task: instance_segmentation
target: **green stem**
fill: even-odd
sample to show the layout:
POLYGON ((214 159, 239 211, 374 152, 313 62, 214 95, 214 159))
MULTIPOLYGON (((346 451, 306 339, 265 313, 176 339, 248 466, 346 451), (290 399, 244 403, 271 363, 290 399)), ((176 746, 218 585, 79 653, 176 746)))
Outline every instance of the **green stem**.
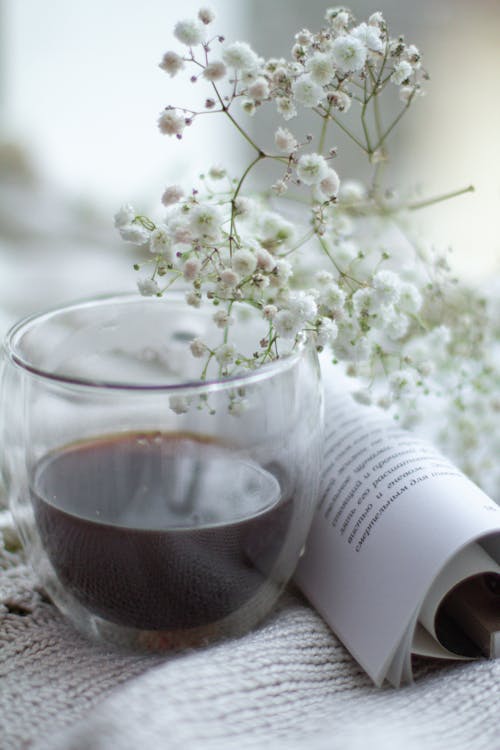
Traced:
MULTIPOLYGON (((225 326, 224 331, 223 343, 227 345, 229 333, 229 324, 225 326)), ((232 309, 234 302, 231 300, 228 305, 227 310, 228 317, 230 317, 232 309)))
POLYGON ((305 244, 309 240, 314 236, 316 230, 311 229, 295 244, 292 246, 293 247, 280 257, 286 257, 293 253, 305 244))
POLYGON ((320 135, 318 147, 318 153, 323 154, 326 137, 327 132, 328 122, 330 118, 330 114, 332 106, 332 102, 329 102, 328 107, 326 111, 326 115, 323 117, 323 121, 321 130, 320 135))
POLYGON ((260 161, 265 158, 265 154, 259 150, 258 155, 252 161, 245 170, 237 185, 235 190, 231 199, 231 213, 229 237, 230 249, 230 255, 232 255, 232 244, 235 231, 235 223, 236 207, 235 202, 246 178, 254 166, 260 161))
POLYGON ((372 149, 370 137, 366 120, 366 113, 368 102, 367 96, 366 81, 365 77, 364 88, 364 98, 361 115, 361 120, 366 143, 366 152, 370 155, 377 149, 372 149))
POLYGON ((373 103, 375 124, 377 133, 377 135, 379 142, 382 137, 382 126, 380 108, 378 95, 375 94, 373 103))
POLYGON ((365 153, 369 153, 365 145, 345 126, 334 115, 330 114, 330 119, 337 124, 340 129, 348 135, 348 137, 356 143, 365 153))
POLYGON ((467 193, 474 192, 475 188, 472 184, 464 188, 427 199, 412 203, 407 206, 407 209, 412 211, 427 207, 459 196, 467 193))
MULTIPOLYGON (((373 175, 371 191, 373 196, 376 196, 381 180, 384 167, 386 163, 384 157, 376 163, 373 175)), ((374 118, 376 131, 379 142, 382 138, 382 123, 378 96, 375 94, 373 101, 374 118)))
POLYGON ((333 265, 337 271, 339 273, 340 277, 355 283, 359 286, 363 286, 360 282, 352 277, 341 269, 336 261, 330 252, 325 242, 322 237, 318 235, 318 240, 322 249, 333 265))
POLYGON ((267 347, 263 354, 261 355, 260 362, 261 365, 265 363, 266 359, 272 357, 271 351, 277 340, 277 335, 273 335, 273 326, 271 322, 269 326, 268 338, 269 342, 267 347))
POLYGON ((408 100, 407 104, 405 106, 389 127, 379 139, 374 148, 373 151, 377 151, 380 147, 385 141, 389 135, 399 122, 408 109, 410 105, 414 95, 412 94, 408 100))
POLYGON ((239 124, 232 115, 229 111, 228 107, 221 96, 216 85, 212 82, 212 86, 220 103, 223 112, 231 121, 246 141, 260 154, 263 154, 260 148, 239 124))
POLYGON ((211 361, 214 356, 214 352, 210 351, 209 355, 206 362, 202 372, 200 376, 200 380, 205 380, 206 378, 207 373, 209 365, 211 361))
POLYGON ((240 191, 245 180, 252 168, 262 159, 266 158, 264 154, 259 151, 259 154, 252 161, 245 170, 237 185, 237 186, 233 195, 232 202, 238 197, 240 191))

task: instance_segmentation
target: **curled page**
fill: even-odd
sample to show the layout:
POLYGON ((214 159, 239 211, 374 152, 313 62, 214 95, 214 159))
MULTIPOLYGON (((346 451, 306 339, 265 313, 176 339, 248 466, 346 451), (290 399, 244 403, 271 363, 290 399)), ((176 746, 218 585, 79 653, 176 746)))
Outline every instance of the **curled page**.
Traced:
POLYGON ((483 572, 497 573, 500 560, 500 507, 431 446, 402 429, 381 410, 356 404, 348 394, 327 385, 325 397, 325 450, 319 502, 304 555, 294 578, 298 586, 377 685, 387 679, 395 685, 411 680, 411 651, 455 658, 456 654, 443 647, 436 638, 433 619, 444 596, 464 578, 483 572))

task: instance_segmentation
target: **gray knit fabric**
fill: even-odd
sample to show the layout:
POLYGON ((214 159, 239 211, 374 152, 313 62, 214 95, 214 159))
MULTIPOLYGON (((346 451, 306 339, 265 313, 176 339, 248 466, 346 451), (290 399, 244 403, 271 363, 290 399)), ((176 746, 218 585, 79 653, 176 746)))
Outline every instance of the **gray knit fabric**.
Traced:
POLYGON ((32 574, 24 564, 11 529, 4 523, 4 541, 0 547, 0 750, 31 748, 38 750, 181 750, 240 748, 364 750, 368 748, 451 748, 500 748, 500 661, 444 666, 431 662, 417 664, 417 684, 399 691, 375 688, 321 620, 299 597, 288 595, 260 628, 242 638, 173 657, 142 657, 111 653, 79 637, 35 587, 32 574))

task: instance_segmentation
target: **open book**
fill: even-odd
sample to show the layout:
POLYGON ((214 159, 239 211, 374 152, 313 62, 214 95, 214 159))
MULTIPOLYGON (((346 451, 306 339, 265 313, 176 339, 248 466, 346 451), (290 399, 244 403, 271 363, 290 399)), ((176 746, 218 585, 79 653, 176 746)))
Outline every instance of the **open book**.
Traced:
POLYGON ((412 680, 411 654, 456 659, 500 655, 500 508, 432 447, 402 429, 379 409, 357 405, 349 396, 328 385, 325 397, 325 452, 319 502, 304 555, 296 573, 295 582, 375 683, 379 685, 386 679, 396 686, 412 680))

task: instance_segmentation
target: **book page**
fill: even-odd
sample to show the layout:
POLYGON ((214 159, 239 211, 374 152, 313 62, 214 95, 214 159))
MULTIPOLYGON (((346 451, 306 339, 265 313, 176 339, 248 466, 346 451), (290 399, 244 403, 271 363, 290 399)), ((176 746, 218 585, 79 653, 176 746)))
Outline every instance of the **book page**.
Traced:
POLYGON ((408 642, 408 631, 436 577, 449 560, 469 543, 500 531, 500 508, 449 462, 430 446, 402 429, 378 408, 359 406, 343 391, 328 385, 325 396, 325 450, 319 502, 304 555, 299 565, 295 580, 300 588, 376 684, 381 684, 392 664, 396 673, 404 672, 406 666, 395 655, 399 645, 408 642))

